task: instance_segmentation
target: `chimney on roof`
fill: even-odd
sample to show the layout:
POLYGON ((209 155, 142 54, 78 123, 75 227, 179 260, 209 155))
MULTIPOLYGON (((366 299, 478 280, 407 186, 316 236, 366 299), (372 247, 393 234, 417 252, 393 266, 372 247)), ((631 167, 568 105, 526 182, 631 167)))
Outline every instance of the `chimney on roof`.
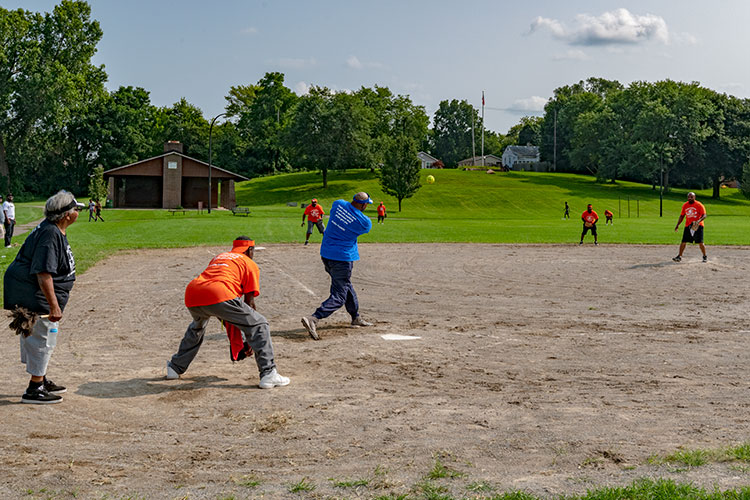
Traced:
POLYGON ((183 144, 178 141, 167 141, 164 145, 164 152, 167 153, 165 152, 175 151, 179 153, 183 153, 183 144))

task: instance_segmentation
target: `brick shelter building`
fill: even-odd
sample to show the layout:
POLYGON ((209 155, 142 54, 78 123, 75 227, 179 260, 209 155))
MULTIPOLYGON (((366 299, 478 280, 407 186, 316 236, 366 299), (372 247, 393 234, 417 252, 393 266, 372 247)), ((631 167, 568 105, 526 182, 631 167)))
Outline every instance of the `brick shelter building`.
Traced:
MULTIPOLYGON (((183 146, 180 142, 171 141, 164 144, 164 154, 127 165, 109 169, 104 172, 105 181, 108 182, 108 197, 112 202, 114 208, 197 208, 200 201, 203 207, 208 207, 208 163, 196 159, 183 154, 183 146)), ((235 183, 249 179, 211 164, 211 196, 212 208, 222 207, 230 209, 236 208, 235 183)))

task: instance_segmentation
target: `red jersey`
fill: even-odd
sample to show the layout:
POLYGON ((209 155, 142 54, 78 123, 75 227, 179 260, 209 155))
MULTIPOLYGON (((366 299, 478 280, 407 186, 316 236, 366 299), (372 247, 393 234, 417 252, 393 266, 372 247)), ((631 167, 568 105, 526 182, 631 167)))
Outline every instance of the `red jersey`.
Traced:
POLYGON ((594 224, 599 220, 599 218, 596 212, 592 210, 590 213, 588 210, 583 212, 582 217, 583 218, 584 222, 588 222, 594 224))
POLYGON ((207 268, 197 277, 188 284, 185 293, 185 303, 187 307, 211 305, 241 297, 248 293, 254 296, 259 295, 259 269, 256 263, 244 254, 239 253, 225 252, 212 259, 207 268))
POLYGON ((312 204, 307 206, 304 213, 308 218, 309 221, 315 223, 321 220, 325 213, 322 207, 317 203, 314 207, 312 204))
MULTIPOLYGON (((685 226, 688 226, 706 214, 706 211, 704 205, 698 201, 694 201, 692 204, 689 202, 684 203, 682 207, 681 215, 685 217, 685 226)), ((701 221, 699 226, 704 226, 703 220, 701 221)))
POLYGON ((607 210, 606 209, 604 213, 606 217, 612 217, 613 215, 613 213, 611 211, 607 210))
POLYGON ((386 210, 385 205, 378 205, 377 210, 378 217, 379 216, 384 216, 386 212, 386 210))

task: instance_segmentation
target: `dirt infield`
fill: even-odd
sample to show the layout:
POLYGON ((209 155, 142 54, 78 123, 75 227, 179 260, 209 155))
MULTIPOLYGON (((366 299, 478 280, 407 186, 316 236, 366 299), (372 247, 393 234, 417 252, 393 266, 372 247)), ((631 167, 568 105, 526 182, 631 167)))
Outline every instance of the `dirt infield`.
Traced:
POLYGON ((498 491, 521 489, 541 496, 584 492, 587 488, 628 483, 639 477, 663 477, 707 487, 732 488, 750 483, 748 468, 722 462, 694 468, 647 464, 649 456, 673 452, 679 447, 711 449, 750 441, 750 278, 750 248, 709 247, 709 263, 701 263, 698 248, 689 247, 681 264, 671 262, 676 246, 545 246, 436 244, 432 245, 360 245, 362 260, 355 264, 354 279, 364 316, 377 324, 370 328, 347 328, 348 318, 343 311, 318 324, 322 341, 311 341, 299 322, 327 296, 328 281, 315 246, 269 245, 255 254, 262 273, 258 310, 270 320, 279 371, 293 380, 289 386, 268 391, 257 389, 257 370, 251 359, 232 365, 226 339, 214 320, 197 359, 180 381, 165 381, 165 362, 177 347, 190 317, 181 302, 185 286, 221 248, 140 251, 115 255, 77 278, 48 374, 69 389, 62 404, 47 407, 17 404, 28 380, 18 360, 17 340, 4 323, 0 332, 3 386, 0 392, 0 498, 31 498, 52 492, 54 498, 257 498, 365 498, 411 491, 439 461, 464 475, 435 481, 457 497, 469 495, 468 486, 482 482, 498 491), (313 492, 289 493, 303 479, 316 487, 313 492), (383 340, 385 334, 419 336, 414 340, 383 340), (347 489, 331 480, 368 483, 347 489))

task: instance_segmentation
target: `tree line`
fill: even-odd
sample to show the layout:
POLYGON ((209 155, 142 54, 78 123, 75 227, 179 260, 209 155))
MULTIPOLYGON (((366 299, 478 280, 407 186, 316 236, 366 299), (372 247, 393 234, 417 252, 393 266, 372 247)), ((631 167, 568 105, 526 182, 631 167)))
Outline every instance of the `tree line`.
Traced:
POLYGON ((617 81, 591 78, 579 83, 558 88, 546 105, 544 117, 539 121, 535 141, 540 147, 542 158, 551 162, 556 161, 557 170, 592 174, 600 181, 631 180, 664 187, 677 186, 703 188, 713 187, 713 197, 719 198, 721 182, 745 179, 750 184, 748 161, 750 154, 750 100, 738 98, 703 87, 697 82, 685 83, 668 80, 653 82, 634 82, 626 87, 617 81))
MULTIPOLYGON (((161 154, 166 140, 181 141, 188 155, 208 162, 210 133, 213 164, 248 177, 303 170, 321 171, 323 187, 327 186, 329 171, 350 168, 370 168, 378 172, 384 189, 400 201, 419 189, 417 150, 429 151, 449 168, 477 153, 484 126, 477 110, 465 100, 442 100, 430 121, 424 108, 382 86, 338 93, 315 85, 301 97, 285 86, 283 73, 269 72, 255 84, 233 86, 227 91, 224 117, 205 117, 200 109, 183 98, 166 108, 153 105, 147 89, 129 86, 107 91, 105 67, 90 63, 103 32, 85 1, 63 0, 49 14, 0 8, 0 191, 43 196, 62 188, 84 193, 97 167, 112 168, 161 154)), ((721 180, 740 178, 749 153, 750 104, 742 100, 701 87, 698 83, 636 82, 626 87, 615 81, 594 78, 557 89, 547 103, 543 117, 524 117, 505 134, 484 130, 484 152, 500 155, 509 144, 539 145, 543 160, 555 163, 558 171, 591 173, 602 181, 626 179, 659 184, 662 174, 666 185, 713 185, 716 197, 721 180)))

